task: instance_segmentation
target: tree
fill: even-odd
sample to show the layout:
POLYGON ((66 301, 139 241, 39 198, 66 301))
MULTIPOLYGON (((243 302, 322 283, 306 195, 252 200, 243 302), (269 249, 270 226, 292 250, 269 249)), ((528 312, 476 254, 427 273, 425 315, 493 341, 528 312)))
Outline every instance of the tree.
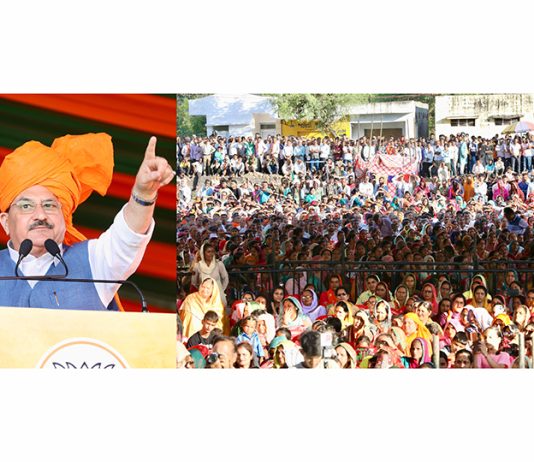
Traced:
POLYGON ((365 94, 343 94, 280 94, 268 95, 271 99, 272 104, 277 111, 280 119, 308 122, 315 121, 318 128, 325 133, 330 133, 335 135, 334 124, 349 113, 348 109, 354 104, 361 104, 369 101, 369 95, 365 94))
POLYGON ((177 133, 181 138, 194 135, 206 136, 207 133, 206 128, 206 116, 189 116, 189 100, 207 96, 203 94, 177 94, 177 133))

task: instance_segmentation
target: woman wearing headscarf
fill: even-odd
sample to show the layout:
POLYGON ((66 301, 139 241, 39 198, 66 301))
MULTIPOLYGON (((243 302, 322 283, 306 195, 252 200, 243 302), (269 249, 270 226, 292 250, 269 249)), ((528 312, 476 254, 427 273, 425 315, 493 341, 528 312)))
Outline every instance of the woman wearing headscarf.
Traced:
POLYGON ((304 331, 311 327, 311 323, 310 318, 303 313, 301 303, 295 297, 289 296, 284 299, 281 312, 278 321, 278 327, 285 327, 289 329, 292 335, 292 339, 296 338, 304 331))
POLYGON ((208 277, 216 281, 219 287, 219 291, 222 303, 226 306, 226 297, 224 292, 228 286, 229 280, 228 274, 223 262, 217 259, 215 255, 215 247, 209 243, 204 243, 201 247, 194 262, 193 263, 190 270, 193 273, 191 282, 196 288, 206 278, 208 277))
POLYGON ((404 368, 404 366, 401 359, 404 354, 404 350, 399 348, 398 344, 396 342, 397 339, 394 334, 388 333, 380 333, 376 338, 374 344, 375 349, 379 352, 382 351, 386 352, 389 356, 387 359, 389 363, 389 368, 393 367, 396 368, 404 368))
POLYGON ((205 313, 210 310, 214 311, 219 315, 219 320, 216 327, 221 329, 226 333, 230 332, 227 318, 221 298, 218 284, 211 277, 206 277, 200 285, 199 291, 188 295, 185 299, 180 307, 180 318, 183 324, 183 334, 184 338, 188 338, 196 332, 200 331, 202 327, 202 323, 205 313))
POLYGON ((437 291, 434 285, 430 283, 425 283, 421 290, 421 296, 423 300, 429 302, 432 306, 432 316, 438 315, 438 308, 437 291))
POLYGON ((513 316, 513 320, 520 332, 525 332, 526 327, 529 323, 531 315, 529 308, 525 305, 519 305, 514 312, 513 316))
MULTIPOLYGON (((422 281, 426 281, 430 282, 433 278, 435 275, 434 266, 429 264, 427 265, 422 265, 422 270, 424 267, 425 271, 420 271, 420 277, 422 281)), ((430 263, 428 262, 434 263, 435 261, 434 257, 431 255, 426 255, 422 260, 428 263, 430 263)))
POLYGON ((384 281, 380 281, 376 286, 375 291, 375 295, 381 299, 390 302, 392 298, 392 296, 388 286, 384 281))
POLYGON ((348 327, 347 332, 347 338, 349 343, 354 347, 356 347, 358 338, 364 336, 368 337, 372 342, 378 329, 370 322, 369 315, 366 311, 360 310, 355 313, 353 320, 353 325, 348 327))
POLYGON ((391 335, 383 332, 376 337, 374 344, 376 351, 374 356, 365 358, 365 362, 362 361, 362 367, 377 368, 404 368, 404 365, 402 361, 402 351, 398 349, 391 335))
POLYGON ((403 278, 402 284, 406 286, 407 287, 409 292, 409 296, 411 296, 415 294, 417 290, 417 278, 414 273, 406 273, 404 277, 403 278))
POLYGON ((468 300, 467 303, 471 305, 475 308, 485 308, 489 313, 491 310, 491 297, 488 292, 487 288, 483 284, 479 284, 472 288, 473 298, 468 300))
POLYGON ((404 315, 403 322, 403 329, 406 335, 406 342, 408 349, 414 339, 418 337, 422 337, 430 342, 432 340, 432 336, 430 332, 420 319, 417 314, 413 313, 408 313, 404 315))
POLYGON ((347 303, 343 301, 339 301, 329 309, 328 314, 329 316, 333 316, 338 318, 342 323, 342 330, 347 329, 348 327, 353 325, 353 320, 352 313, 347 303))
POLYGON ((497 327, 491 327, 485 330, 481 341, 476 343, 473 348, 474 356, 474 368, 511 368, 513 363, 513 358, 506 352, 500 350, 502 339, 502 335, 500 331, 497 327))
POLYGON ((505 279, 501 286, 501 292, 502 292, 508 297, 510 297, 516 295, 515 291, 511 288, 511 286, 514 281, 519 283, 519 279, 517 271, 513 270, 509 270, 506 272, 505 279))
MULTIPOLYGON (((464 292, 463 294, 466 299, 467 303, 471 303, 470 302, 474 297, 474 288, 479 285, 481 285, 488 289, 488 287, 486 279, 483 274, 476 274, 473 278, 470 284, 469 289, 469 290, 464 292)), ((491 295, 488 294, 488 301, 491 301, 491 295)))
POLYGON ((336 359, 342 369, 352 369, 356 368, 356 352, 350 344, 346 342, 342 342, 337 345, 335 349, 337 355, 336 359))
POLYGON ((383 333, 390 331, 391 325, 392 314, 390 305, 386 300, 381 300, 374 306, 373 316, 373 320, 378 332, 383 333))
POLYGON ((406 310, 406 306, 409 296, 409 290, 407 286, 403 284, 399 284, 395 290, 393 301, 392 310, 393 315, 397 315, 404 314, 406 310))
POLYGON ((473 178, 469 176, 467 176, 464 182, 464 189, 463 198, 465 202, 469 202, 469 200, 473 198, 475 194, 473 178))
POLYGON ((446 347, 449 347, 449 350, 453 339, 456 333, 465 331, 461 323, 457 320, 453 319, 449 319, 445 325, 443 331, 443 335, 440 339, 439 346, 440 344, 440 350, 446 347))
POLYGON ((438 302, 445 298, 449 298, 452 294, 452 286, 451 282, 447 279, 443 279, 439 281, 437 289, 438 295, 437 300, 438 298, 438 302))
POLYGON ((431 362, 431 346, 430 341, 422 337, 417 337, 412 340, 409 348, 410 356, 404 356, 402 359, 403 363, 406 368, 419 368, 426 363, 431 362))
POLYGON ((272 369, 278 369, 282 368, 284 369, 293 367, 300 363, 303 359, 303 357, 296 344, 292 341, 287 340, 286 336, 280 336, 274 338, 269 347, 269 349, 273 351, 272 369))
POLYGON ((494 202, 498 196, 500 196, 505 200, 503 201, 507 201, 509 197, 509 191, 507 187, 506 188, 506 184, 502 178, 500 178, 495 186, 493 186, 492 191, 492 195, 494 202))
POLYGON ((319 317, 324 316, 327 314, 326 308, 319 304, 318 297, 316 293, 313 289, 306 289, 302 292, 301 299, 301 304, 303 313, 309 317, 312 323, 319 317))
POLYGON ((415 312, 424 325, 428 327, 432 322, 431 316, 432 314, 432 306, 430 302, 426 301, 422 301, 415 304, 415 312))
POLYGON ((256 329, 262 345, 264 351, 268 351, 269 345, 275 335, 276 330, 275 321, 274 317, 269 313, 264 312, 264 313, 257 317, 257 325, 256 329))

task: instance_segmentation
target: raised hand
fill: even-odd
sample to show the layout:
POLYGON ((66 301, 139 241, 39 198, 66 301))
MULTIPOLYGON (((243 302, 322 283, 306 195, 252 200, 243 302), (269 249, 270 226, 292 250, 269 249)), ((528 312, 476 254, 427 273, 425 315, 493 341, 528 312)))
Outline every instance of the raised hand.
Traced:
POLYGON ((175 174, 174 170, 170 166, 165 158, 156 156, 156 137, 152 136, 149 141, 146 149, 144 158, 137 174, 134 187, 134 191, 137 195, 146 200, 153 200, 156 196, 159 189, 171 181, 175 174))

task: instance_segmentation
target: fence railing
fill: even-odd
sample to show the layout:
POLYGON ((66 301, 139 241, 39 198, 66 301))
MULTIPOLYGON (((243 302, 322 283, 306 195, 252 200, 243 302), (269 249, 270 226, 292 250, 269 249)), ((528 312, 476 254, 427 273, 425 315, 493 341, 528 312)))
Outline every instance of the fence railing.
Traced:
MULTIPOLYGON (((228 268, 230 283, 227 292, 229 302, 240 298, 244 291, 267 294, 278 287, 294 284, 293 288, 300 288, 301 281, 314 284, 318 292, 328 289, 328 280, 333 275, 340 275, 344 286, 351 290, 351 296, 356 296, 365 290, 367 275, 375 274, 393 290, 401 282, 407 273, 413 273, 420 282, 432 276, 446 275, 454 290, 467 290, 474 275, 481 274, 485 277, 489 293, 498 293, 508 271, 516 271, 521 285, 525 291, 534 287, 534 260, 475 260, 469 263, 463 262, 455 262, 395 261, 391 262, 377 261, 355 261, 343 259, 335 261, 330 260, 316 261, 297 261, 283 260, 261 265, 248 265, 228 268)), ((180 289, 190 275, 189 268, 178 267, 178 284, 180 289)))

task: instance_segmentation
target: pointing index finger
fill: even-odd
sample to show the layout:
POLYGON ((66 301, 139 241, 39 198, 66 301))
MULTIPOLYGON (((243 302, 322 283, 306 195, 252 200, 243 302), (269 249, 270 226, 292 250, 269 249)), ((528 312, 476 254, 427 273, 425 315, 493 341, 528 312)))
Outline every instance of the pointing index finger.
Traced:
POLYGON ((145 159, 155 159, 156 155, 155 151, 157 138, 153 135, 149 140, 147 147, 145 151, 145 159))

